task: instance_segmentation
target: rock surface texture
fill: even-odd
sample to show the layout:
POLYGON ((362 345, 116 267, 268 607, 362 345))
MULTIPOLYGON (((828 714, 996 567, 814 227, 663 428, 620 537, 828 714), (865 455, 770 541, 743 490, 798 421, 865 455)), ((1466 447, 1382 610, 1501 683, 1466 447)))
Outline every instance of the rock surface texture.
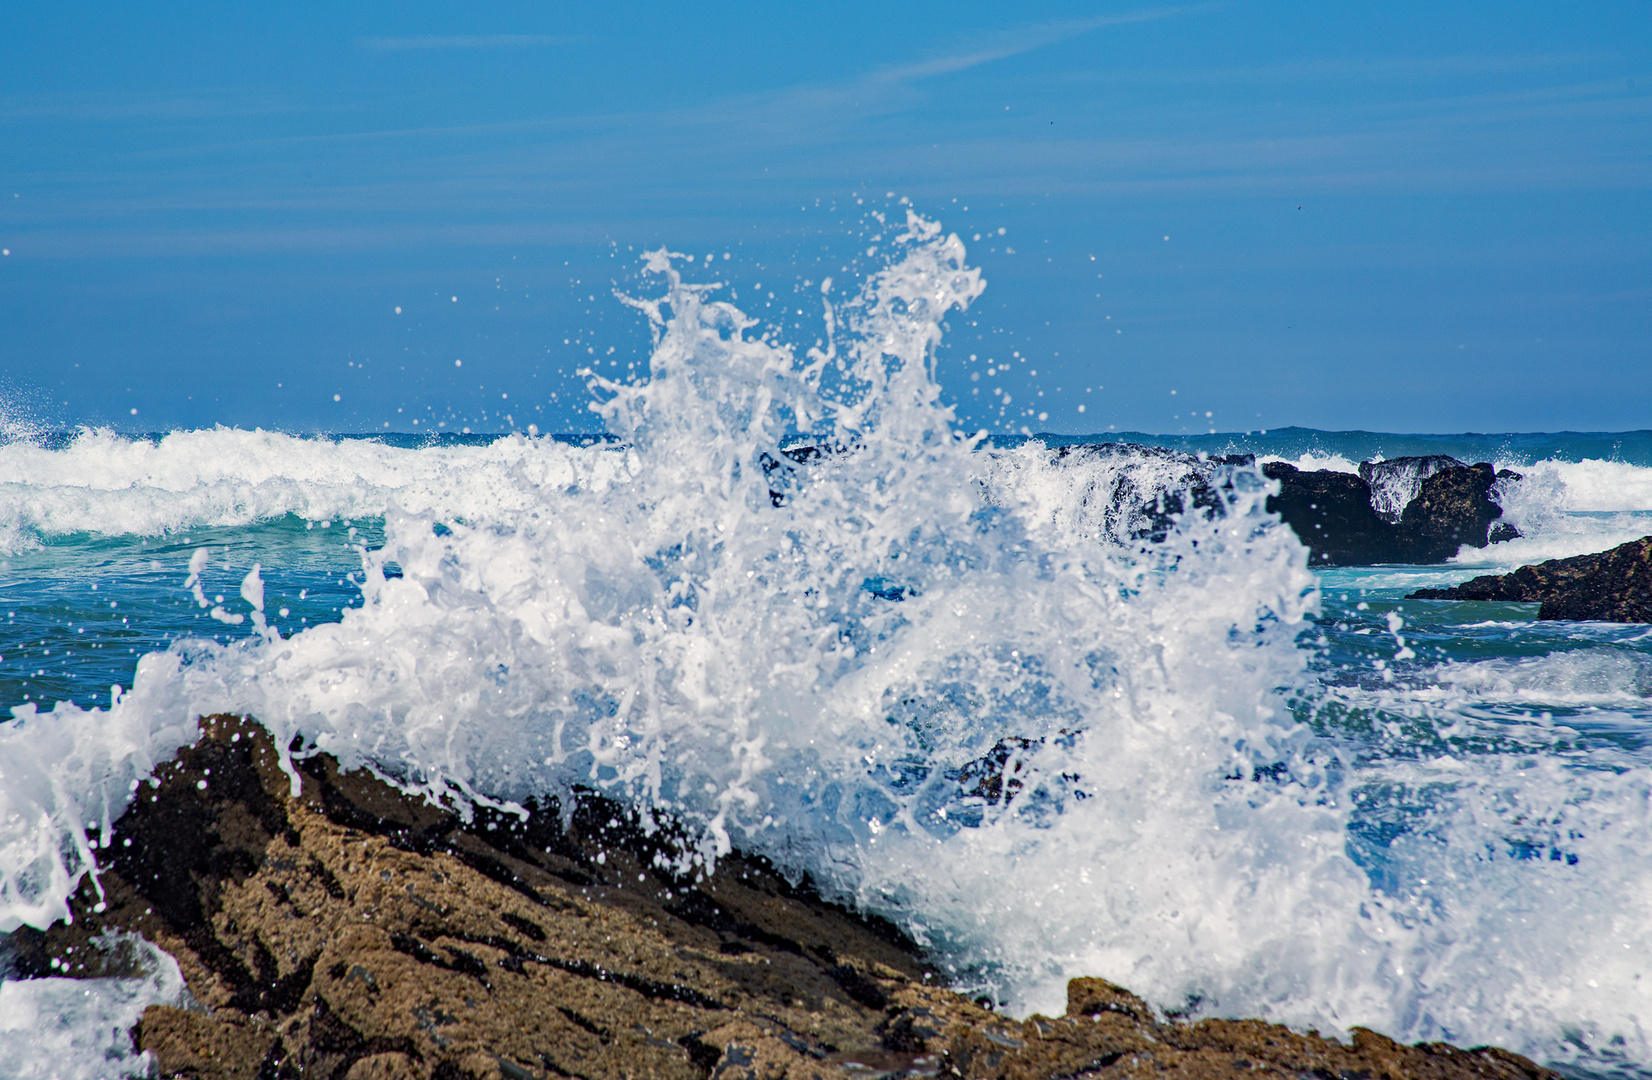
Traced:
POLYGON ((1410 599, 1468 600, 1541 603, 1538 619, 1652 623, 1652 535, 1600 553, 1555 560, 1522 567, 1508 574, 1476 577, 1460 585, 1444 589, 1422 589, 1408 595, 1410 599))
MULTIPOLYGON (((1376 480, 1417 460, 1428 464, 1411 472, 1417 489, 1393 522, 1375 507, 1372 489, 1365 476, 1328 470, 1304 471, 1282 461, 1264 464, 1264 475, 1281 483, 1281 493, 1268 499, 1267 508, 1278 513, 1310 550, 1310 565, 1368 565, 1382 563, 1438 564, 1447 561, 1464 545, 1484 548, 1494 540, 1492 525, 1503 514, 1500 506, 1491 498, 1492 486, 1501 478, 1515 475, 1497 473, 1490 464, 1441 464, 1438 459, 1397 459, 1374 468, 1362 462, 1362 472, 1376 480)), ((1495 540, 1511 539, 1519 534, 1506 526, 1496 532, 1495 540)))
POLYGON ((751 859, 727 858, 711 878, 692 884, 655 866, 663 836, 648 836, 614 804, 592 797, 570 812, 565 828, 548 809, 526 820, 480 812, 470 824, 318 754, 305 761, 296 798, 261 727, 219 716, 118 822, 104 875, 107 909, 94 913, 90 886, 78 900, 75 923, 16 935, 21 974, 103 976, 89 942, 107 927, 139 931, 178 958, 194 1000, 149 1009, 133 1034, 165 1077, 362 1080, 521 1080, 552 1077, 751 1080, 892 1076, 1025 1078, 1134 1076, 1229 1077, 1238 1072, 1296 1078, 1550 1078, 1548 1071, 1504 1050, 1402 1045, 1357 1029, 1351 1046, 1256 1021, 1165 1021, 1128 992, 1095 978, 1071 982, 1066 1016, 1012 1021, 937 985, 916 949, 891 927, 835 907, 751 859))

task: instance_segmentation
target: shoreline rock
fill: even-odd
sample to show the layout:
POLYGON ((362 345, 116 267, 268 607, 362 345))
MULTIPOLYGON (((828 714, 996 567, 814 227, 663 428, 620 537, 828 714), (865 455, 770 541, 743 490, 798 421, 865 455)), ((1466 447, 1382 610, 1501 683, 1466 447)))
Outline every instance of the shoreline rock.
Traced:
POLYGON ((526 821, 480 808, 470 823, 318 754, 302 762, 302 792, 293 798, 264 728, 236 717, 209 717, 202 740, 163 768, 116 827, 103 875, 104 910, 89 882, 74 900, 75 922, 13 935, 15 976, 115 976, 91 942, 106 930, 137 931, 178 959, 192 999, 177 1006, 150 1006, 133 1036, 153 1056, 160 1076, 241 1080, 324 1077, 342 1080, 508 1080, 639 1076, 727 1080, 893 1076, 1048 1078, 1171 1072, 1184 1078, 1230 1076, 1237 1070, 1279 1076, 1547 1079, 1555 1074, 1505 1050, 1403 1045, 1356 1028, 1351 1046, 1254 1020, 1162 1020, 1139 998, 1101 979, 1073 979, 1065 1016, 1010 1020, 942 986, 916 946, 892 925, 825 901, 805 882, 794 886, 761 859, 732 855, 702 882, 679 877, 663 866, 672 836, 645 829, 619 805, 592 794, 566 810, 544 805, 526 821))
POLYGON ((1598 621, 1652 624, 1652 535, 1605 551, 1524 566, 1507 574, 1480 576, 1451 588, 1416 590, 1406 599, 1465 600, 1540 603, 1539 621, 1598 621))

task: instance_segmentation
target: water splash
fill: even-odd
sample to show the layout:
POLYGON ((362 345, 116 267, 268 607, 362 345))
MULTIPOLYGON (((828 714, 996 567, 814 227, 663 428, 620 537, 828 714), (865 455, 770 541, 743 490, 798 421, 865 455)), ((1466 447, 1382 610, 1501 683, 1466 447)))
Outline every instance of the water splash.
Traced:
MULTIPOLYGON (((1363 1022, 1399 1037, 1495 1041, 1557 1060, 1585 1045, 1600 1060, 1651 1061, 1637 958, 1652 953, 1645 763, 1606 747, 1574 754, 1558 726, 1524 742, 1465 707, 1467 679, 1409 683, 1380 666, 1337 683, 1298 642, 1321 602, 1301 545, 1264 508, 1270 487, 1256 470, 1175 455, 1063 453, 1035 444, 987 453, 943 404, 932 368, 944 318, 974 301, 984 286, 957 239, 910 215, 891 264, 842 302, 822 290, 823 344, 799 356, 704 284, 685 283, 668 251, 646 257, 661 294, 628 300, 655 330, 646 378, 592 381, 596 410, 618 443, 584 449, 505 439, 477 489, 438 472, 393 480, 394 454, 340 478, 323 508, 382 506, 385 547, 362 551, 362 606, 287 639, 267 631, 226 644, 191 641, 143 659, 133 689, 100 711, 62 705, 3 727, 0 902, 10 926, 60 917, 64 895, 94 864, 98 831, 206 712, 250 712, 287 745, 324 750, 440 800, 506 806, 587 784, 686 823, 695 839, 675 867, 690 873, 738 843, 910 927, 956 976, 1018 1010, 1058 1008, 1067 976, 1100 973, 1189 1014, 1260 1015, 1335 1032, 1363 1022)), ((315 489, 272 476, 245 514, 288 513, 315 489)), ((85 435, 86 450, 124 461, 128 450, 85 435)), ((251 609, 262 600, 256 571, 242 582, 251 609)), ((1389 665, 1406 644, 1376 636, 1389 665)))

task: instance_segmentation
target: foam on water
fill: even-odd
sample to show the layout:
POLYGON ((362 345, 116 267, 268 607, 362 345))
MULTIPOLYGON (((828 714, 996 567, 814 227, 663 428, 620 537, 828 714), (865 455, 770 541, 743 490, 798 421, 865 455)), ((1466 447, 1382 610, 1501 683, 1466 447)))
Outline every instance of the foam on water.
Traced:
POLYGON ((1341 454, 1308 452, 1292 458, 1274 454, 1258 454, 1258 465, 1273 461, 1282 461, 1304 471, 1319 471, 1324 470, 1357 474, 1359 462, 1341 454))
MULTIPOLYGON (((842 303, 821 286, 826 345, 796 356, 705 285, 684 284, 664 251, 648 256, 665 294, 632 302, 656 330, 646 379, 594 383, 597 410, 619 445, 585 448, 512 438, 483 449, 399 449, 217 430, 134 444, 90 431, 62 451, 0 449, 16 542, 108 525, 102 509, 138 533, 283 515, 384 515, 385 547, 363 553, 363 606, 286 639, 257 618, 234 643, 189 641, 141 660, 133 688, 102 709, 22 707, 0 731, 0 928, 49 923, 95 860, 103 832, 157 763, 196 735, 196 715, 246 711, 275 733, 453 803, 514 804, 586 783, 688 823, 697 839, 676 864, 691 873, 739 843, 905 924, 969 987, 989 991, 1014 1011, 1059 1010, 1067 977, 1100 974, 1192 1015, 1259 1015, 1332 1033, 1367 1024, 1398 1038, 1496 1042, 1545 1059, 1632 1070, 1652 1066, 1652 781, 1638 753, 1536 716, 1511 725, 1509 702, 1624 707, 1640 660, 1578 654, 1571 673, 1511 664, 1394 675, 1409 655, 1402 621, 1369 638, 1374 658, 1356 674, 1318 674, 1299 638, 1322 603, 1302 545, 1264 507, 1270 486, 1254 468, 1196 468, 1177 455, 1066 454, 1033 443, 986 453, 956 430, 931 370, 943 319, 982 291, 958 240, 910 216, 896 262, 842 303), (781 444, 800 430, 822 451, 788 456, 781 444)), ((243 585, 245 614, 260 614, 261 590, 243 585)))
POLYGON ((1434 679, 1441 685, 1459 687, 1481 702, 1515 702, 1532 708, 1589 707, 1596 708, 1643 707, 1652 696, 1652 657, 1612 647, 1582 648, 1562 654, 1514 659, 1501 659, 1451 667, 1434 673, 1434 679))
POLYGON ((1483 550, 1464 549, 1455 561, 1470 564, 1493 561, 1499 564, 1520 565, 1603 550, 1652 533, 1652 468, 1611 461, 1566 462, 1547 460, 1518 467, 1520 481, 1500 481, 1493 491, 1507 520, 1521 530, 1521 538, 1483 550))
POLYGON ((37 440, 19 439, 0 446, 0 555, 27 550, 50 538, 81 533, 160 535, 196 528, 244 525, 292 514, 314 521, 382 516, 390 507, 443 519, 502 519, 533 508, 535 489, 580 484, 585 470, 610 466, 609 456, 580 454, 576 448, 548 439, 506 437, 481 446, 399 447, 362 439, 313 439, 272 432, 222 429, 171 432, 156 440, 125 438, 107 430, 81 430, 65 449, 49 448, 37 440))
POLYGON ((130 1032, 151 1004, 183 1005, 188 992, 175 959, 138 937, 104 936, 93 943, 106 953, 114 953, 134 974, 128 977, 81 979, 62 977, 0 982, 0 1074, 11 1080, 106 1080, 113 1076, 148 1076, 153 1069, 151 1054, 134 1049, 130 1032))

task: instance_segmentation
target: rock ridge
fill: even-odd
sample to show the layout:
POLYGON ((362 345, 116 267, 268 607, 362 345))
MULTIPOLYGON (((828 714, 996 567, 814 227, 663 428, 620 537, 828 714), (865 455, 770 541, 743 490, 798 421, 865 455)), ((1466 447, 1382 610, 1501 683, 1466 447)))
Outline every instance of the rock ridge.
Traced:
POLYGON ((1416 590, 1407 599, 1464 600, 1539 603, 1538 620, 1602 621, 1632 623, 1652 623, 1652 535, 1604 551, 1524 566, 1506 574, 1480 576, 1450 588, 1416 590))
POLYGON ((1501 521, 1502 509, 1491 496, 1497 481, 1519 477, 1508 470, 1498 472, 1488 463, 1465 465, 1448 458, 1402 459, 1379 463, 1362 462, 1359 475, 1329 470, 1305 471, 1284 462, 1267 462, 1262 469, 1265 476, 1279 482, 1282 490, 1266 502, 1310 549, 1310 565, 1369 565, 1385 563, 1435 564, 1447 561, 1464 546, 1480 548, 1520 535, 1513 527, 1501 521), (1405 501, 1395 521, 1381 513, 1370 481, 1394 473, 1416 483, 1416 494, 1405 501))
POLYGON ((1397 1043, 1356 1028, 1351 1046, 1254 1020, 1181 1021, 1157 1016, 1143 1000, 1102 979, 1073 979, 1064 1016, 1011 1020, 942 986, 916 946, 890 923, 856 914, 788 881, 761 859, 733 855, 699 882, 672 874, 661 858, 672 850, 669 830, 650 830, 617 804, 592 794, 567 807, 545 805, 525 821, 480 807, 469 823, 320 753, 301 760, 302 792, 294 798, 266 731, 254 722, 220 715, 203 721, 204 737, 163 768, 114 828, 102 876, 104 907, 89 883, 74 900, 74 923, 14 935, 16 976, 119 976, 90 943, 107 929, 139 932, 177 958, 192 998, 175 1006, 150 1006, 133 1034, 160 1076, 236 1080, 525 1080, 642 1077, 730 1080, 918 1076, 1020 1079, 1159 1075, 1224 1078, 1239 1072, 1338 1080, 1488 1078, 1546 1080, 1554 1074, 1508 1051, 1397 1043))

